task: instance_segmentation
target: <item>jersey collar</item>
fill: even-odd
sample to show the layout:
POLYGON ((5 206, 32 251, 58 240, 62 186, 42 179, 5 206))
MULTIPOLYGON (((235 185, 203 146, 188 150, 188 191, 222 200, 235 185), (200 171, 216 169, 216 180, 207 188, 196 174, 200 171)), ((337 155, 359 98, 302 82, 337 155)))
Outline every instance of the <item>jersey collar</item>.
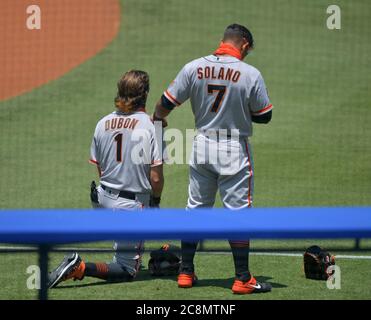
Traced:
POLYGON ((215 50, 214 55, 229 55, 234 57, 240 60, 242 59, 242 56, 240 50, 239 51, 236 47, 229 43, 221 42, 218 48, 215 50))
POLYGON ((134 114, 138 112, 142 112, 146 113, 146 111, 145 107, 140 107, 136 109, 133 112, 129 113, 125 113, 119 110, 114 111, 118 114, 127 115, 125 116, 132 114, 134 114))

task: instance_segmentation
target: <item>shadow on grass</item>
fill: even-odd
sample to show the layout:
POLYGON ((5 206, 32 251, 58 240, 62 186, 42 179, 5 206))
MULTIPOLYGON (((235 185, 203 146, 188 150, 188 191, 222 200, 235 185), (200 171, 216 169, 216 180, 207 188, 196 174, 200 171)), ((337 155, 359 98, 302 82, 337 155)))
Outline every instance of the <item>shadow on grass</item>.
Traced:
MULTIPOLYGON (((205 286, 215 287, 219 287, 231 289, 232 286, 235 278, 233 277, 234 278, 218 279, 199 279, 197 282, 197 286, 201 287, 205 286)), ((262 276, 259 276, 255 277, 258 282, 269 282, 272 286, 274 288, 285 288, 288 286, 287 285, 275 282, 269 281, 273 278, 270 277, 262 276)))
MULTIPOLYGON (((59 285, 56 287, 51 290, 67 289, 76 288, 90 287, 99 286, 103 285, 114 284, 113 282, 109 282, 102 280, 97 281, 99 282, 85 283, 79 284, 75 284, 76 282, 70 285, 59 285)), ((117 283, 119 283, 118 281, 117 283)))
MULTIPOLYGON (((225 279, 199 279, 197 282, 197 287, 218 287, 231 289, 234 279, 235 278, 227 278, 225 279)), ((61 285, 55 288, 56 289, 81 288, 105 285, 120 284, 127 283, 122 281, 116 282, 100 280, 96 282, 86 283, 76 284, 76 283, 69 285, 61 285)), ((155 277, 151 276, 148 272, 142 271, 135 280, 130 281, 128 282, 149 281, 161 279, 164 280, 171 280, 175 282, 177 280, 176 276, 167 276, 155 277)), ((256 279, 260 282, 269 282, 273 288, 286 288, 287 285, 275 282, 269 281, 273 278, 265 276, 257 276, 256 279)))
MULTIPOLYGON (((97 279, 97 281, 96 282, 84 283, 80 283, 75 281, 69 285, 59 285, 55 288, 52 289, 59 289, 78 288, 97 286, 106 285, 120 284, 133 282, 144 281, 148 281, 160 279, 177 281, 176 280, 176 276, 160 276, 162 277, 157 276, 155 277, 151 276, 149 272, 145 270, 142 270, 134 280, 126 281, 108 281, 97 279)), ((89 278, 92 279, 94 278, 89 278)))

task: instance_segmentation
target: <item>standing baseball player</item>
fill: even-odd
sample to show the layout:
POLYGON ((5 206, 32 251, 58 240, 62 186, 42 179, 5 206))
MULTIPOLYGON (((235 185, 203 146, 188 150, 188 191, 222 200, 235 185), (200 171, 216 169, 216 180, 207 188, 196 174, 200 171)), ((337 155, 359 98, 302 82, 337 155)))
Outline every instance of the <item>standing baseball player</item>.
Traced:
MULTIPOLYGON (((162 122, 164 127, 168 124, 166 118, 173 109, 190 99, 196 127, 198 132, 194 139, 190 165, 188 209, 193 209, 213 206, 218 188, 225 207, 234 210, 252 207, 253 183, 253 164, 251 148, 248 138, 252 135, 252 122, 267 123, 271 120, 273 107, 269 100, 265 84, 261 74, 257 69, 242 61, 253 47, 253 37, 249 30, 242 25, 232 24, 226 28, 223 39, 214 54, 194 60, 184 66, 157 103, 153 119, 162 122), (216 156, 216 161, 209 160, 216 156)), ((271 291, 271 284, 259 282, 249 273, 249 240, 239 241, 229 241, 233 256, 236 276, 232 289, 233 293, 244 294, 271 291)), ((182 242, 182 261, 178 278, 178 286, 184 288, 192 287, 196 280, 193 261, 198 242, 182 242)))
MULTIPOLYGON (((164 182, 163 176, 162 157, 159 151, 156 139, 154 126, 145 110, 146 101, 149 90, 149 77, 147 73, 142 71, 133 70, 124 74, 118 83, 118 91, 115 103, 117 110, 101 119, 96 127, 91 147, 91 155, 90 162, 97 165, 100 179, 100 186, 96 189, 93 181, 91 191, 91 197, 93 208, 112 208, 126 210, 140 210, 144 207, 159 207, 160 199, 164 182)), ((55 287, 59 283, 68 279, 76 279, 81 280, 86 276, 104 279, 108 281, 128 281, 134 279, 140 267, 143 248, 143 242, 115 242, 113 247, 116 251, 112 263, 94 263, 84 262, 77 253, 66 256, 62 262, 49 276, 49 288, 55 287)), ((121 210, 116 214, 123 214, 121 210)))

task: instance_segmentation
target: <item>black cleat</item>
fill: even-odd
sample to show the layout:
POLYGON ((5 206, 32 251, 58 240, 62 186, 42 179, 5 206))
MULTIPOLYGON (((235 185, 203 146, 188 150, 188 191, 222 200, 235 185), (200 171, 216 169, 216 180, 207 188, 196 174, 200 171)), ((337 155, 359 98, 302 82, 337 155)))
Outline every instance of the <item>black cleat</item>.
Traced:
POLYGON ((66 255, 60 265, 49 274, 48 288, 53 288, 57 286, 61 282, 72 278, 75 280, 77 279, 82 280, 84 276, 85 264, 82 260, 78 253, 74 253, 69 255, 66 255))

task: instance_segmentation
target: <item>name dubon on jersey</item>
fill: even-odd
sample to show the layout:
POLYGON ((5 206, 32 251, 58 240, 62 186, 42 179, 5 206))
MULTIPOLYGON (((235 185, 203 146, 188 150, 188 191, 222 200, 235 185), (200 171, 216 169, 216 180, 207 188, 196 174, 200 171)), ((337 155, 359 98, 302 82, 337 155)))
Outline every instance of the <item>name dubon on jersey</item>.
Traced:
POLYGON ((149 193, 151 189, 149 177, 151 166, 162 165, 162 158, 160 154, 156 138, 154 126, 149 117, 145 112, 140 111, 130 114, 126 114, 116 111, 101 119, 97 124, 91 146, 91 151, 90 162, 98 165, 101 171, 101 175, 100 182, 105 186, 119 190, 124 190, 139 193, 149 193))

